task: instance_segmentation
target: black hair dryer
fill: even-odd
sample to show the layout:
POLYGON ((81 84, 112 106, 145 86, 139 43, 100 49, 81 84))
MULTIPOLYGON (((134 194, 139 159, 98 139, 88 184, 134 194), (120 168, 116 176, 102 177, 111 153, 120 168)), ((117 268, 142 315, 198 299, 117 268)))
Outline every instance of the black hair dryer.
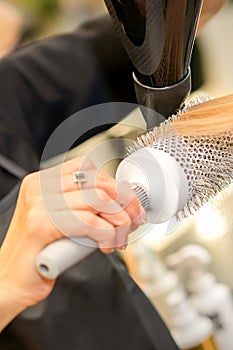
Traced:
MULTIPOLYGON (((133 76, 136 94, 139 105, 145 106, 159 113, 163 120, 171 115, 181 108, 191 89, 191 80, 190 63, 197 26, 202 6, 202 0, 105 0, 105 3, 112 18, 117 32, 133 64, 134 68, 133 76)), ((148 129, 159 124, 158 120, 155 120, 155 113, 145 115, 147 123, 148 129)))

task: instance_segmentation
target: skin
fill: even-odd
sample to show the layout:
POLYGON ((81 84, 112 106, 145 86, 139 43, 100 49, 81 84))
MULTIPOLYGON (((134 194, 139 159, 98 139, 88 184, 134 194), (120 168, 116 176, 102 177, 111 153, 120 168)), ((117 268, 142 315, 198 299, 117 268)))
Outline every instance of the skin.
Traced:
MULTIPOLYGON (((65 232, 66 236, 87 236, 96 241, 101 251, 105 253, 111 253, 115 248, 122 249, 127 245, 128 234, 146 221, 145 213, 134 194, 128 189, 130 196, 119 195, 116 181, 103 172, 97 170, 90 161, 79 158, 64 163, 62 167, 56 167, 26 176, 22 183, 15 211, 6 237, 0 251, 0 308, 1 312, 0 323, 0 329, 4 328, 18 313, 44 299, 49 295, 55 284, 54 280, 46 280, 39 275, 35 267, 35 259, 39 252, 48 244, 63 237, 65 232), (77 184, 73 182, 73 172, 81 168, 85 171, 88 181, 80 189, 77 184), (44 182, 46 197, 41 192, 40 181, 44 182), (74 216, 70 225, 69 215, 74 216), (60 222, 68 224, 61 227, 60 222), (56 185, 61 183, 61 187, 56 185), (64 197, 67 203, 63 201, 64 197)), ((125 194, 125 183, 123 189, 125 194)))
POLYGON ((201 14, 198 27, 198 31, 201 30, 201 29, 206 23, 207 22, 229 1, 227 0, 204 0, 201 14))

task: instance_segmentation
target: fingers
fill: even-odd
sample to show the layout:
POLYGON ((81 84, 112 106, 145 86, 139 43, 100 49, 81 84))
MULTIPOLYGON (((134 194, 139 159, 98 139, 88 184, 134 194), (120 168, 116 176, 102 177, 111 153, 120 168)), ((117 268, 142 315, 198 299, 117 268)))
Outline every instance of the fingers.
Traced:
POLYGON ((105 187, 106 192, 114 199, 118 198, 117 188, 117 184, 115 180, 111 177, 102 171, 98 171, 91 161, 84 161, 85 167, 84 167, 82 162, 78 159, 63 163, 63 166, 58 166, 48 169, 42 171, 40 176, 42 185, 42 189, 46 190, 50 193, 70 192, 76 190, 93 188, 94 187, 101 188, 105 187), (86 180, 80 188, 79 184, 74 182, 74 175, 75 171, 80 171, 85 173, 86 180))
MULTIPOLYGON (((40 184, 42 195, 44 195, 47 193, 54 193, 58 192, 67 191, 63 185, 63 177, 69 177, 69 181, 66 183, 72 183, 74 188, 73 173, 78 170, 86 171, 91 169, 95 169, 94 164, 87 158, 83 158, 79 157, 50 168, 45 169, 40 171, 40 184)), ((76 188, 77 190, 77 185, 76 188)))
POLYGON ((117 185, 116 180, 109 176, 105 173, 102 171, 95 169, 90 169, 87 171, 85 171, 86 182, 84 182, 80 188, 78 184, 73 182, 73 175, 72 173, 64 174, 64 175, 61 180, 61 189, 63 192, 67 192, 82 189, 82 190, 92 188, 94 187, 99 188, 104 188, 109 195, 114 199, 118 198, 117 185))
MULTIPOLYGON (((117 183, 116 180, 109 176, 105 173, 96 169, 93 169, 85 172, 86 182, 82 184, 81 191, 95 187, 97 189, 104 190, 112 199, 120 204, 123 209, 127 212, 131 219, 137 225, 139 225, 146 221, 146 215, 141 205, 132 189, 130 184, 126 182, 117 183)), ((62 179, 61 187, 62 191, 67 192, 77 191, 78 189, 77 184, 73 183, 72 174, 66 174, 62 179)))
POLYGON ((146 214, 137 197, 132 189, 131 185, 127 182, 123 181, 118 183, 117 187, 118 195, 118 200, 117 198, 118 203, 122 206, 129 216, 136 227, 140 225, 145 223, 147 220, 146 214))
POLYGON ((92 163, 86 163, 87 167, 85 174, 88 180, 80 190, 73 181, 72 174, 72 170, 77 170, 76 165, 72 160, 64 169, 64 175, 58 174, 58 168, 55 170, 50 169, 40 172, 44 174, 41 178, 38 172, 29 176, 24 180, 23 190, 24 196, 23 204, 27 207, 26 211, 27 215, 26 221, 30 223, 31 237, 40 242, 40 246, 48 244, 64 235, 68 237, 88 237, 95 241, 100 249, 105 253, 110 253, 116 248, 120 249, 127 245, 128 239, 128 235, 141 224, 144 222, 141 216, 142 209, 136 197, 127 183, 119 184, 112 178, 103 172, 95 169, 92 163), (62 183, 62 191, 56 183, 62 183))
MULTIPOLYGON (((97 221, 101 223, 105 222, 115 229, 114 233, 116 236, 114 242, 114 247, 126 245, 128 234, 132 232, 136 227, 127 213, 118 203, 112 200, 103 190, 89 189, 90 190, 70 192, 64 194, 59 194, 47 199, 47 209, 49 206, 49 216, 58 228, 63 231, 64 234, 69 236, 72 234, 73 230, 82 227, 82 235, 85 229, 82 226, 85 222, 80 223, 79 221, 83 216, 82 212, 84 213, 89 212, 98 217, 104 220, 104 221, 97 221), (64 229, 61 219, 64 212, 66 213, 66 218, 69 210, 71 214, 68 222, 71 224, 64 229), (76 222, 72 216, 72 212, 76 217, 76 222), (58 212, 58 216, 50 213, 58 212), (80 215, 74 213, 80 212, 80 215)), ((101 233, 107 234, 109 233, 105 230, 101 233)), ((90 220, 89 225, 92 226, 92 220, 90 220)))
POLYGON ((115 226, 120 226, 129 224, 131 220, 127 213, 120 205, 120 204, 112 200, 112 199, 104 190, 98 189, 87 189, 89 190, 76 191, 48 196, 46 198, 46 205, 47 209, 51 210, 62 211, 71 209, 72 211, 77 210, 88 211, 88 210, 103 217, 115 226))
MULTIPOLYGON (((104 218, 108 221, 115 226, 128 226, 130 227, 133 222, 134 227, 131 227, 131 231, 141 224, 145 223, 145 215, 135 195, 129 204, 125 201, 126 205, 125 208, 115 201, 102 189, 94 188, 80 191, 75 191, 66 193, 62 193, 45 197, 45 204, 47 209, 52 210, 58 210, 58 211, 71 209, 72 210, 89 210, 98 215, 104 218)), ((121 197, 121 203, 123 200, 121 197)))
POLYGON ((124 246, 127 242, 127 237, 122 236, 122 240, 116 239, 116 231, 115 227, 105 220, 89 211, 82 211, 78 210, 73 212, 73 215, 71 215, 71 211, 53 212, 52 217, 58 226, 66 236, 71 237, 88 237, 93 240, 97 242, 99 248, 105 253, 109 253, 119 246, 124 246))
POLYGON ((78 157, 65 162, 61 165, 62 171, 62 175, 64 176, 67 174, 71 174, 76 171, 86 171, 92 169, 96 169, 96 168, 93 162, 87 157, 78 157))
MULTIPOLYGON (((76 236, 77 237, 87 236, 95 240, 104 252, 109 252, 113 248, 118 247, 123 248, 127 243, 128 239, 128 235, 140 225, 146 223, 146 215, 136 196, 132 190, 130 184, 126 182, 117 183, 116 180, 95 168, 94 164, 87 158, 74 159, 54 168, 48 169, 49 175, 41 178, 41 184, 43 201, 48 214, 54 225, 68 237, 76 236), (74 182, 73 173, 76 171, 84 171, 86 182, 79 184, 74 182)), ((46 176, 46 171, 42 174, 46 176)))
POLYGON ((141 224, 144 222, 138 220, 137 224, 133 222, 127 212, 116 202, 102 190, 90 189, 83 191, 77 191, 65 193, 64 195, 60 194, 53 196, 50 205, 50 210, 49 215, 52 220, 59 230, 63 232, 66 236, 70 237, 74 235, 80 237, 87 236, 97 241, 99 246, 104 249, 108 248, 123 248, 127 243, 129 234, 141 224))

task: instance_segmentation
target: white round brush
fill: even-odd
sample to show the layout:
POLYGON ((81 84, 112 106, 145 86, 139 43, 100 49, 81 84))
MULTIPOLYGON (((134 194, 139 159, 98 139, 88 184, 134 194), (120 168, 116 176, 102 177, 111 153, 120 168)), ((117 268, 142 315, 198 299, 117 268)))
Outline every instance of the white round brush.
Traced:
MULTIPOLYGON (((118 181, 125 180, 129 182, 139 199, 147 214, 149 222, 157 224, 167 221, 175 217, 181 219, 190 215, 230 183, 233 176, 233 163, 232 150, 233 132, 229 131, 220 135, 192 136, 179 134, 173 126, 174 121, 179 124, 179 116, 175 116, 165 123, 140 137, 128 151, 128 155, 120 164, 117 170, 116 177, 118 181)), ((55 278, 68 268, 77 263, 96 249, 97 245, 88 239, 83 240, 83 245, 75 243, 71 239, 65 238, 49 245, 38 255, 36 263, 38 271, 46 278, 51 279, 55 278)))

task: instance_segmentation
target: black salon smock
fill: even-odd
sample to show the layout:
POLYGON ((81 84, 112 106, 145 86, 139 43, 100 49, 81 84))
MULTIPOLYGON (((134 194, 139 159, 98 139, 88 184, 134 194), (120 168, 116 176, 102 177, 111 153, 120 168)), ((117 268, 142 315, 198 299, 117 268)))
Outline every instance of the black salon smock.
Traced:
MULTIPOLYGON (((0 236, 3 241, 16 200, 21 176, 16 169, 9 169, 16 164, 27 172, 36 171, 39 166, 39 160, 45 144, 52 131, 66 118, 78 111, 91 105, 113 101, 122 101, 135 102, 130 63, 116 36, 109 19, 105 18, 84 25, 75 32, 46 40, 20 49, 0 62, 0 154, 12 161, 7 171, 4 164, 0 167, 0 236)), ((108 256, 97 251, 58 278, 55 288, 42 307, 43 311, 39 318, 29 319, 23 314, 17 317, 0 335, 0 350, 7 350, 131 350, 173 350, 177 348, 153 307, 128 275, 122 261, 114 254, 108 256)))

